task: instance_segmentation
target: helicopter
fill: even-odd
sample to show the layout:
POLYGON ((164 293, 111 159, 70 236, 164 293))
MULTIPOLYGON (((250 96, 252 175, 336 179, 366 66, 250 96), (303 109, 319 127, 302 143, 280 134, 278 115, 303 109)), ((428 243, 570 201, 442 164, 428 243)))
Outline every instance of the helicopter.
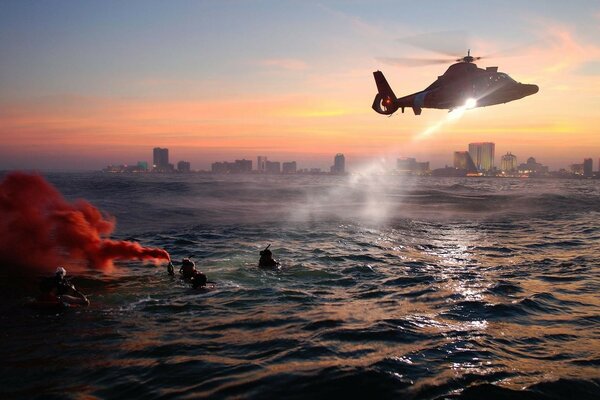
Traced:
POLYGON ((452 110, 463 107, 467 109, 488 106, 510 102, 537 93, 539 89, 538 85, 518 83, 507 74, 499 71, 497 67, 478 68, 474 62, 482 57, 472 57, 469 49, 466 56, 453 60, 457 62, 450 66, 444 74, 424 90, 400 98, 396 97, 382 72, 378 70, 373 73, 378 91, 375 97, 372 107, 377 113, 390 116, 400 108, 403 114, 406 107, 412 108, 415 115, 420 115, 423 108, 444 109, 452 110))

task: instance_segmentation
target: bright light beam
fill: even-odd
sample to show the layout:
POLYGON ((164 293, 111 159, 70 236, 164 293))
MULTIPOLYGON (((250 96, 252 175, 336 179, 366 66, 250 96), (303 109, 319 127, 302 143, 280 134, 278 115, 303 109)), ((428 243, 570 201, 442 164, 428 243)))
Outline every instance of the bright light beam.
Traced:
POLYGON ((465 105, 456 108, 452 110, 442 119, 438 121, 413 137, 413 141, 419 141, 427 138, 447 124, 451 122, 455 122, 461 118, 464 114, 466 110, 475 108, 477 105, 477 100, 473 98, 466 99, 465 105))

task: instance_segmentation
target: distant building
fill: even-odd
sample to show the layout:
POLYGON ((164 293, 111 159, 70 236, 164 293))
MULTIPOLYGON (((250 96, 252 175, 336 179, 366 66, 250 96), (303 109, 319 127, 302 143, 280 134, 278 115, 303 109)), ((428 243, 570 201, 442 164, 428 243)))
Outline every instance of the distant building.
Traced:
POLYGON ((478 170, 471 157, 469 152, 465 151, 454 151, 454 161, 453 165, 455 169, 467 171, 464 173, 476 173, 478 170))
POLYGON ((303 168, 305 169, 301 169, 297 170, 297 173, 301 174, 320 175, 325 173, 319 168, 303 168))
POLYGON ((140 173, 147 172, 147 169, 144 169, 140 166, 136 164, 137 165, 110 165, 103 169, 102 168, 102 172, 109 173, 140 173))
POLYGON ((593 175, 593 160, 590 158, 586 158, 585 160, 584 158, 583 169, 583 176, 586 177, 592 177, 593 175))
POLYGON ((250 160, 243 159, 241 160, 235 160, 234 167, 232 172, 237 173, 250 173, 252 170, 252 161, 250 160))
POLYGON ((233 162, 225 162, 227 161, 220 162, 216 162, 211 165, 211 171, 214 173, 225 173, 229 174, 252 173, 252 161, 243 159, 241 160, 236 160, 233 162))
POLYGON ((334 164, 330 169, 331 173, 338 174, 345 174, 345 156, 341 153, 339 153, 335 155, 334 160, 334 164))
POLYGON ((548 167, 536 162, 536 158, 531 157, 527 159, 527 162, 518 166, 517 170, 519 174, 532 175, 544 175, 548 174, 549 169, 548 167))
POLYGON ((437 177, 463 177, 467 176, 467 170, 446 166, 447 167, 436 169, 432 171, 431 172, 432 176, 437 177))
POLYGON ((157 147, 153 149, 153 170, 160 172, 165 172, 169 170, 169 150, 166 148, 161 148, 157 147))
POLYGON ((267 157, 263 156, 258 156, 257 159, 257 170, 260 172, 264 172, 266 171, 266 167, 267 157))
POLYGON ((179 161, 177 165, 177 171, 180 172, 189 173, 191 170, 190 166, 191 168, 190 162, 183 161, 179 161))
POLYGON ((414 158, 410 158, 404 157, 406 158, 401 158, 397 159, 396 168, 399 173, 404 174, 417 174, 421 175, 429 172, 430 170, 429 166, 429 162, 419 162, 414 158))
POLYGON ((506 173, 515 172, 517 169, 517 157, 508 151, 507 154, 503 155, 501 161, 501 171, 505 172, 506 173))
POLYGON ((429 161, 425 162, 417 162, 415 166, 415 172, 419 174, 423 174, 429 172, 430 170, 430 168, 429 161))
POLYGON ((293 174, 297 172, 297 165, 295 161, 291 161, 293 162, 284 162, 282 165, 282 172, 285 174, 293 174))
POLYGON ((229 173, 231 169, 231 164, 233 163, 225 162, 216 162, 211 164, 211 171, 214 173, 222 174, 229 173))
POLYGON ((415 158, 404 157, 402 158, 398 158, 396 164, 396 168, 398 172, 412 172, 414 169, 417 162, 415 158))
POLYGON ((138 169, 142 171, 148 171, 148 163, 145 161, 138 161, 137 164, 138 169))
POLYGON ((584 174, 584 164, 571 164, 570 167, 570 172, 573 174, 583 176, 584 174))
POLYGON ((469 143, 469 153, 478 171, 485 172, 491 171, 494 167, 494 160, 495 144, 490 142, 481 142, 477 143, 469 143))
POLYGON ((265 161, 265 172, 271 174, 280 174, 281 172, 281 167, 280 162, 265 161))

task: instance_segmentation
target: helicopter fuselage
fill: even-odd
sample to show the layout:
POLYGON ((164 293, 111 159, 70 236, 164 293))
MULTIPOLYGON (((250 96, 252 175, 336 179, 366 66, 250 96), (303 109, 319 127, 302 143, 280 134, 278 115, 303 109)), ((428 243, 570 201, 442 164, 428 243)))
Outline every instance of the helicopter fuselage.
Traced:
POLYGON ((504 73, 498 72, 497 67, 479 68, 472 62, 460 62, 450 66, 446 72, 424 90, 400 98, 396 98, 380 70, 373 73, 378 87, 378 93, 373 104, 373 109, 381 114, 390 115, 399 109, 412 108, 415 114, 420 115, 422 108, 445 109, 451 110, 461 107, 471 108, 488 106, 510 102, 537 93, 539 89, 537 85, 518 83, 504 73))

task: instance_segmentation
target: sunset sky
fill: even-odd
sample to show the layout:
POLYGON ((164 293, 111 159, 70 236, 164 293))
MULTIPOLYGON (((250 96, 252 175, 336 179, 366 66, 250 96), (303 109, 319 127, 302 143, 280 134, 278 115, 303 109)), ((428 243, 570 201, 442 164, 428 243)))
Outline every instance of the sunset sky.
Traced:
POLYGON ((529 155, 556 170, 591 156, 596 171, 600 154, 600 2, 594 1, 326 1, 0 1, 0 169, 99 169, 107 165, 151 161, 152 147, 169 147, 172 162, 190 160, 193 169, 209 169, 211 162, 264 156, 277 161, 297 160, 299 168, 315 167, 328 168, 335 153, 344 152, 350 169, 372 159, 393 159, 407 155, 440 167, 452 163, 453 150, 466 150, 470 141, 495 141, 497 162, 509 150, 523 163, 529 155), (504 54, 477 62, 480 67, 495 66, 519 82, 538 84, 540 93, 508 104, 467 111, 463 116, 449 122, 447 111, 425 109, 419 117, 410 111, 387 118, 370 108, 376 91, 372 71, 382 69, 398 97, 424 89, 452 64, 417 67, 386 66, 377 57, 441 57, 435 53, 409 45, 398 39, 414 35, 462 30, 468 33, 467 43, 455 43, 457 57, 471 49, 473 55, 504 54))

